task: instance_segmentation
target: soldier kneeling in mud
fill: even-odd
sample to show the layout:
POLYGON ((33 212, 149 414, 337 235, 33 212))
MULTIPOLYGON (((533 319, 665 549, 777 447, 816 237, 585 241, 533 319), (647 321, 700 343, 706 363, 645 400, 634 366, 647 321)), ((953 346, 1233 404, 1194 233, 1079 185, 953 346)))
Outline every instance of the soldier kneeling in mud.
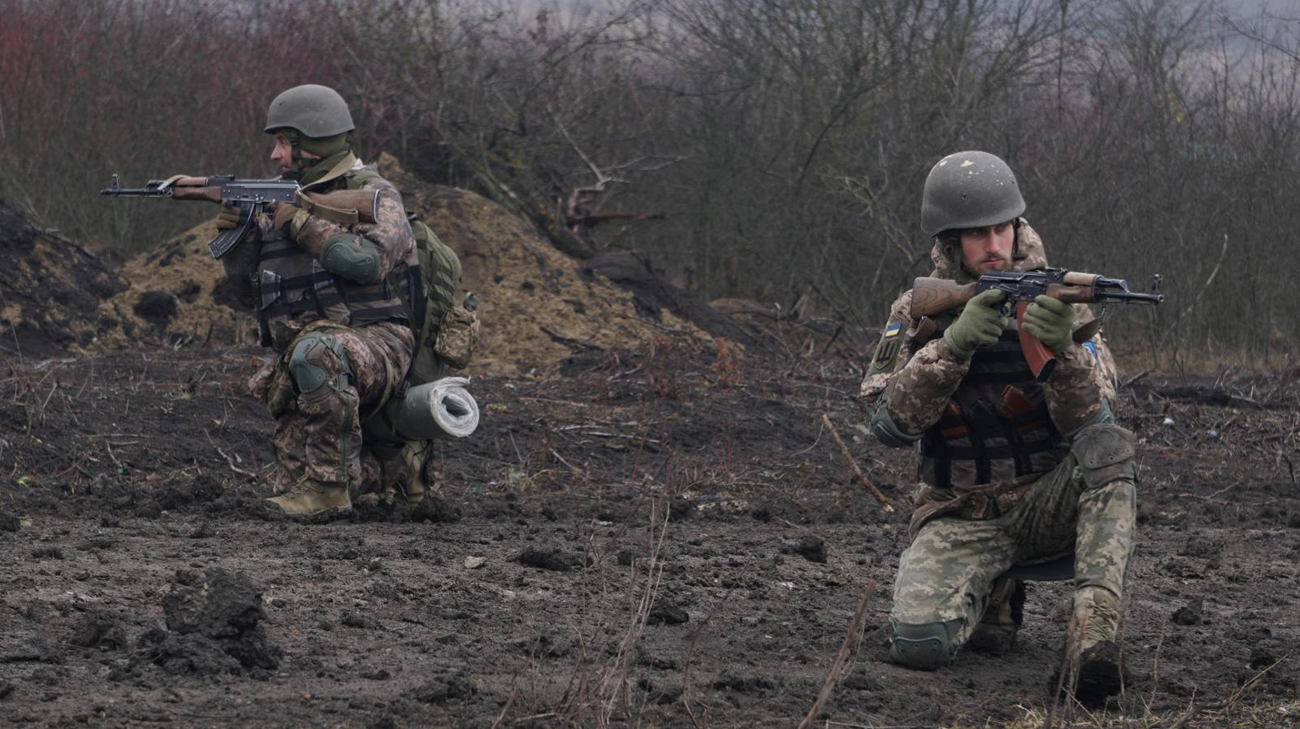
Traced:
MULTIPOLYGON (((931 670, 946 666, 962 646, 999 655, 1009 650, 1021 623, 1024 585, 1001 576, 1012 566, 1075 555, 1073 606, 1066 651, 1079 667, 1077 697, 1095 701, 1119 690, 1122 670, 1115 641, 1125 577, 1134 539, 1136 507, 1135 438, 1114 422, 1113 362, 1088 307, 1040 296, 1026 309, 1023 328, 1056 355, 1058 365, 1046 382, 1037 382, 1022 353, 1015 320, 1001 314, 1002 291, 988 290, 961 307, 932 318, 910 315, 911 290, 895 301, 861 391, 874 407, 870 430, 886 446, 919 448, 919 481, 910 528, 911 543, 901 557, 891 613, 891 661, 910 668, 931 670)), ((1026 207, 1012 171, 999 157, 973 150, 949 155, 932 167, 923 191, 922 226, 935 239, 932 276, 968 283, 990 270, 1035 270, 1048 266, 1041 239, 1021 216, 1026 207)))
MULTIPOLYGON (((256 310, 263 343, 279 355, 249 382, 253 396, 263 398, 276 421, 273 442, 278 467, 273 490, 280 495, 266 500, 270 511, 301 516, 347 513, 359 493, 378 492, 417 499, 423 494, 419 458, 373 414, 403 390, 412 362, 416 338, 409 321, 414 317, 398 292, 420 292, 416 241, 399 192, 371 166, 364 166, 352 150, 350 136, 355 128, 347 104, 335 90, 304 84, 282 92, 270 104, 265 131, 276 139, 270 159, 279 165, 285 179, 296 179, 305 192, 322 193, 340 189, 379 190, 373 223, 363 223, 300 197, 300 205, 281 204, 270 214, 261 214, 242 242, 220 260, 240 298, 256 310)), ((239 224, 238 208, 224 207, 217 227, 230 230, 239 224)))

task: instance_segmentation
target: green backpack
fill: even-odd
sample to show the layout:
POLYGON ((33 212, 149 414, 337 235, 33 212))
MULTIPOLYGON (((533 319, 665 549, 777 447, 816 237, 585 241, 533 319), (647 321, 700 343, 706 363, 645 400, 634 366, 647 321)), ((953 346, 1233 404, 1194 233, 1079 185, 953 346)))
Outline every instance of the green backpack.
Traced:
MULTIPOLYGON (((408 382, 412 387, 445 377, 447 369, 463 369, 469 364, 480 337, 475 296, 467 293, 464 305, 455 303, 455 295, 462 276, 461 265, 454 251, 440 241, 434 232, 414 213, 408 213, 417 248, 421 282, 425 293, 425 312, 422 326, 415 330, 415 356, 408 382)), ((414 329, 418 321, 405 295, 409 319, 414 329)), ((389 284, 404 292, 408 289, 391 280, 389 284)), ((404 272, 396 272, 390 276, 400 278, 404 272)))

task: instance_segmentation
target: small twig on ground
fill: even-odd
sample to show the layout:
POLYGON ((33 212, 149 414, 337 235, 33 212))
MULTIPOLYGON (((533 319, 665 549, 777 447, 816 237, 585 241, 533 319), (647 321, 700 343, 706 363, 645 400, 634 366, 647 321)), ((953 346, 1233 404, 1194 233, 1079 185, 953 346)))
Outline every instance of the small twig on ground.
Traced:
POLYGON ((1078 645, 1084 628, 1078 623, 1076 616, 1072 615, 1067 630, 1066 648, 1063 653, 1061 663, 1058 668, 1058 675, 1052 700, 1049 707, 1048 714, 1041 729, 1052 729, 1058 703, 1063 691, 1068 691, 1072 697, 1075 688, 1079 659, 1078 645))
POLYGON ((886 513, 894 513, 894 508, 889 500, 880 492, 878 488, 867 479, 858 466, 826 412, 822 414, 822 421, 840 447, 842 453, 859 480, 877 499, 886 513))
POLYGON ((1125 389, 1150 374, 1151 370, 1148 368, 1129 378, 1120 384, 1119 389, 1125 389))
POLYGON ((798 725, 798 729, 810 729, 831 694, 834 687, 853 647, 857 645, 859 635, 863 629, 868 605, 877 587, 876 582, 872 579, 866 585, 850 623, 844 640, 824 680, 818 695, 802 722, 798 725))
POLYGON ((254 479, 258 478, 257 474, 251 471, 236 466, 236 461, 219 447, 216 447, 216 451, 225 459, 232 471, 236 472, 238 474, 244 475, 254 479))
POLYGON ((568 467, 575 475, 579 476, 585 480, 590 480, 588 474, 574 466, 561 456, 555 449, 551 449, 550 451, 553 456, 564 465, 568 467))
POLYGON ((534 402, 558 404, 569 406, 586 408, 590 405, 588 403, 584 403, 572 401, 540 397, 522 396, 517 399, 522 402, 534 402))
MULTIPOLYGON (((683 663, 682 690, 681 701, 695 729, 702 729, 689 700, 691 660, 698 638, 708 626, 716 613, 716 609, 710 613, 692 634, 689 640, 686 655, 683 663)), ((729 605, 732 592, 730 588, 722 597, 718 604, 724 606, 729 605)))
POLYGON ((1159 677, 1160 657, 1164 641, 1167 631, 1167 625, 1162 628, 1154 654, 1152 673, 1152 689, 1151 698, 1148 703, 1154 704, 1159 684, 1159 677))
POLYGON ((517 696, 518 690, 518 675, 516 675, 515 680, 512 685, 512 689, 505 704, 497 717, 491 726, 491 729, 498 729, 504 720, 513 703, 517 696))
POLYGON ((826 540, 820 534, 805 526, 794 523, 784 518, 778 517, 777 520, 792 528, 799 530, 824 541, 826 540))

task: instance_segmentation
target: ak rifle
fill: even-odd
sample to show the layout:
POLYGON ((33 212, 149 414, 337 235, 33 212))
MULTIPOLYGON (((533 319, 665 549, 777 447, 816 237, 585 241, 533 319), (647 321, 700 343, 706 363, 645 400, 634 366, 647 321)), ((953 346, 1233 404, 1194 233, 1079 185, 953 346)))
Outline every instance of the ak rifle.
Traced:
POLYGON ((259 214, 276 205, 289 204, 307 208, 314 214, 344 225, 360 222, 374 224, 378 210, 378 190, 341 190, 324 193, 305 192, 296 180, 235 179, 233 175, 200 177, 178 175, 162 180, 151 180, 141 188, 124 188, 120 186, 119 175, 113 174, 111 187, 102 190, 101 194, 116 197, 163 197, 181 200, 198 200, 234 206, 239 209, 239 221, 235 227, 221 231, 207 244, 214 259, 220 259, 244 238, 259 214))
POLYGON ((1032 271, 989 271, 973 283, 962 284, 946 279, 919 277, 915 279, 912 291, 911 312, 913 316, 934 316, 962 306, 975 296, 989 290, 999 290, 1006 293, 1000 308, 1004 316, 1014 315, 1019 326, 1019 338, 1027 363, 1039 382, 1047 380, 1054 370, 1056 363, 1055 355, 1038 340, 1024 331, 1023 322, 1026 308, 1037 296, 1044 295, 1068 303, 1116 303, 1157 305, 1165 299, 1161 291, 1163 276, 1154 274, 1151 293, 1131 292, 1126 280, 1057 268, 1044 268, 1032 271))

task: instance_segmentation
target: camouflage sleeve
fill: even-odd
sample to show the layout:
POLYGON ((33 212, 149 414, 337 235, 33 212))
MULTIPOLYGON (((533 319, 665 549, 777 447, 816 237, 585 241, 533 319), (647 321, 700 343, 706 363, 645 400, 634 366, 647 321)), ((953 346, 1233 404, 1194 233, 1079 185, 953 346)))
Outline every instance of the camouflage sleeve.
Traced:
POLYGON ((917 345, 924 337, 919 328, 926 326, 927 319, 913 319, 910 313, 911 291, 899 298, 891 308, 890 316, 861 389, 862 396, 870 403, 886 407, 894 424, 905 433, 920 434, 936 422, 968 369, 969 363, 958 359, 951 353, 942 337, 917 345))
POLYGON ((1113 359, 1091 312, 1086 305, 1076 304, 1076 334, 1093 332, 1091 336, 1070 346, 1066 352, 1057 354, 1058 364, 1056 370, 1044 385, 1046 399, 1053 421, 1061 432, 1069 433, 1102 416, 1103 401, 1112 413, 1115 408, 1115 379, 1113 359))
POLYGON ((324 242, 336 234, 350 232, 363 237, 375 246, 380 255, 382 275, 386 276, 395 266, 406 261, 415 248, 415 242, 399 192, 390 183, 369 183, 364 189, 380 189, 376 222, 372 224, 358 224, 348 228, 315 215, 309 215, 297 229, 297 241, 300 246, 318 257, 324 242))
POLYGON ((403 262, 414 252, 416 244, 400 194, 390 183, 382 185, 367 185, 367 188, 378 186, 380 191, 377 220, 374 224, 363 224, 356 226, 354 232, 363 236, 377 246, 381 253, 384 275, 403 262))
POLYGON ((937 422, 969 368, 969 361, 961 360, 951 353, 945 339, 939 337, 923 345, 901 370, 891 380, 885 394, 885 403, 896 425, 905 432, 915 434, 922 433, 937 422))

